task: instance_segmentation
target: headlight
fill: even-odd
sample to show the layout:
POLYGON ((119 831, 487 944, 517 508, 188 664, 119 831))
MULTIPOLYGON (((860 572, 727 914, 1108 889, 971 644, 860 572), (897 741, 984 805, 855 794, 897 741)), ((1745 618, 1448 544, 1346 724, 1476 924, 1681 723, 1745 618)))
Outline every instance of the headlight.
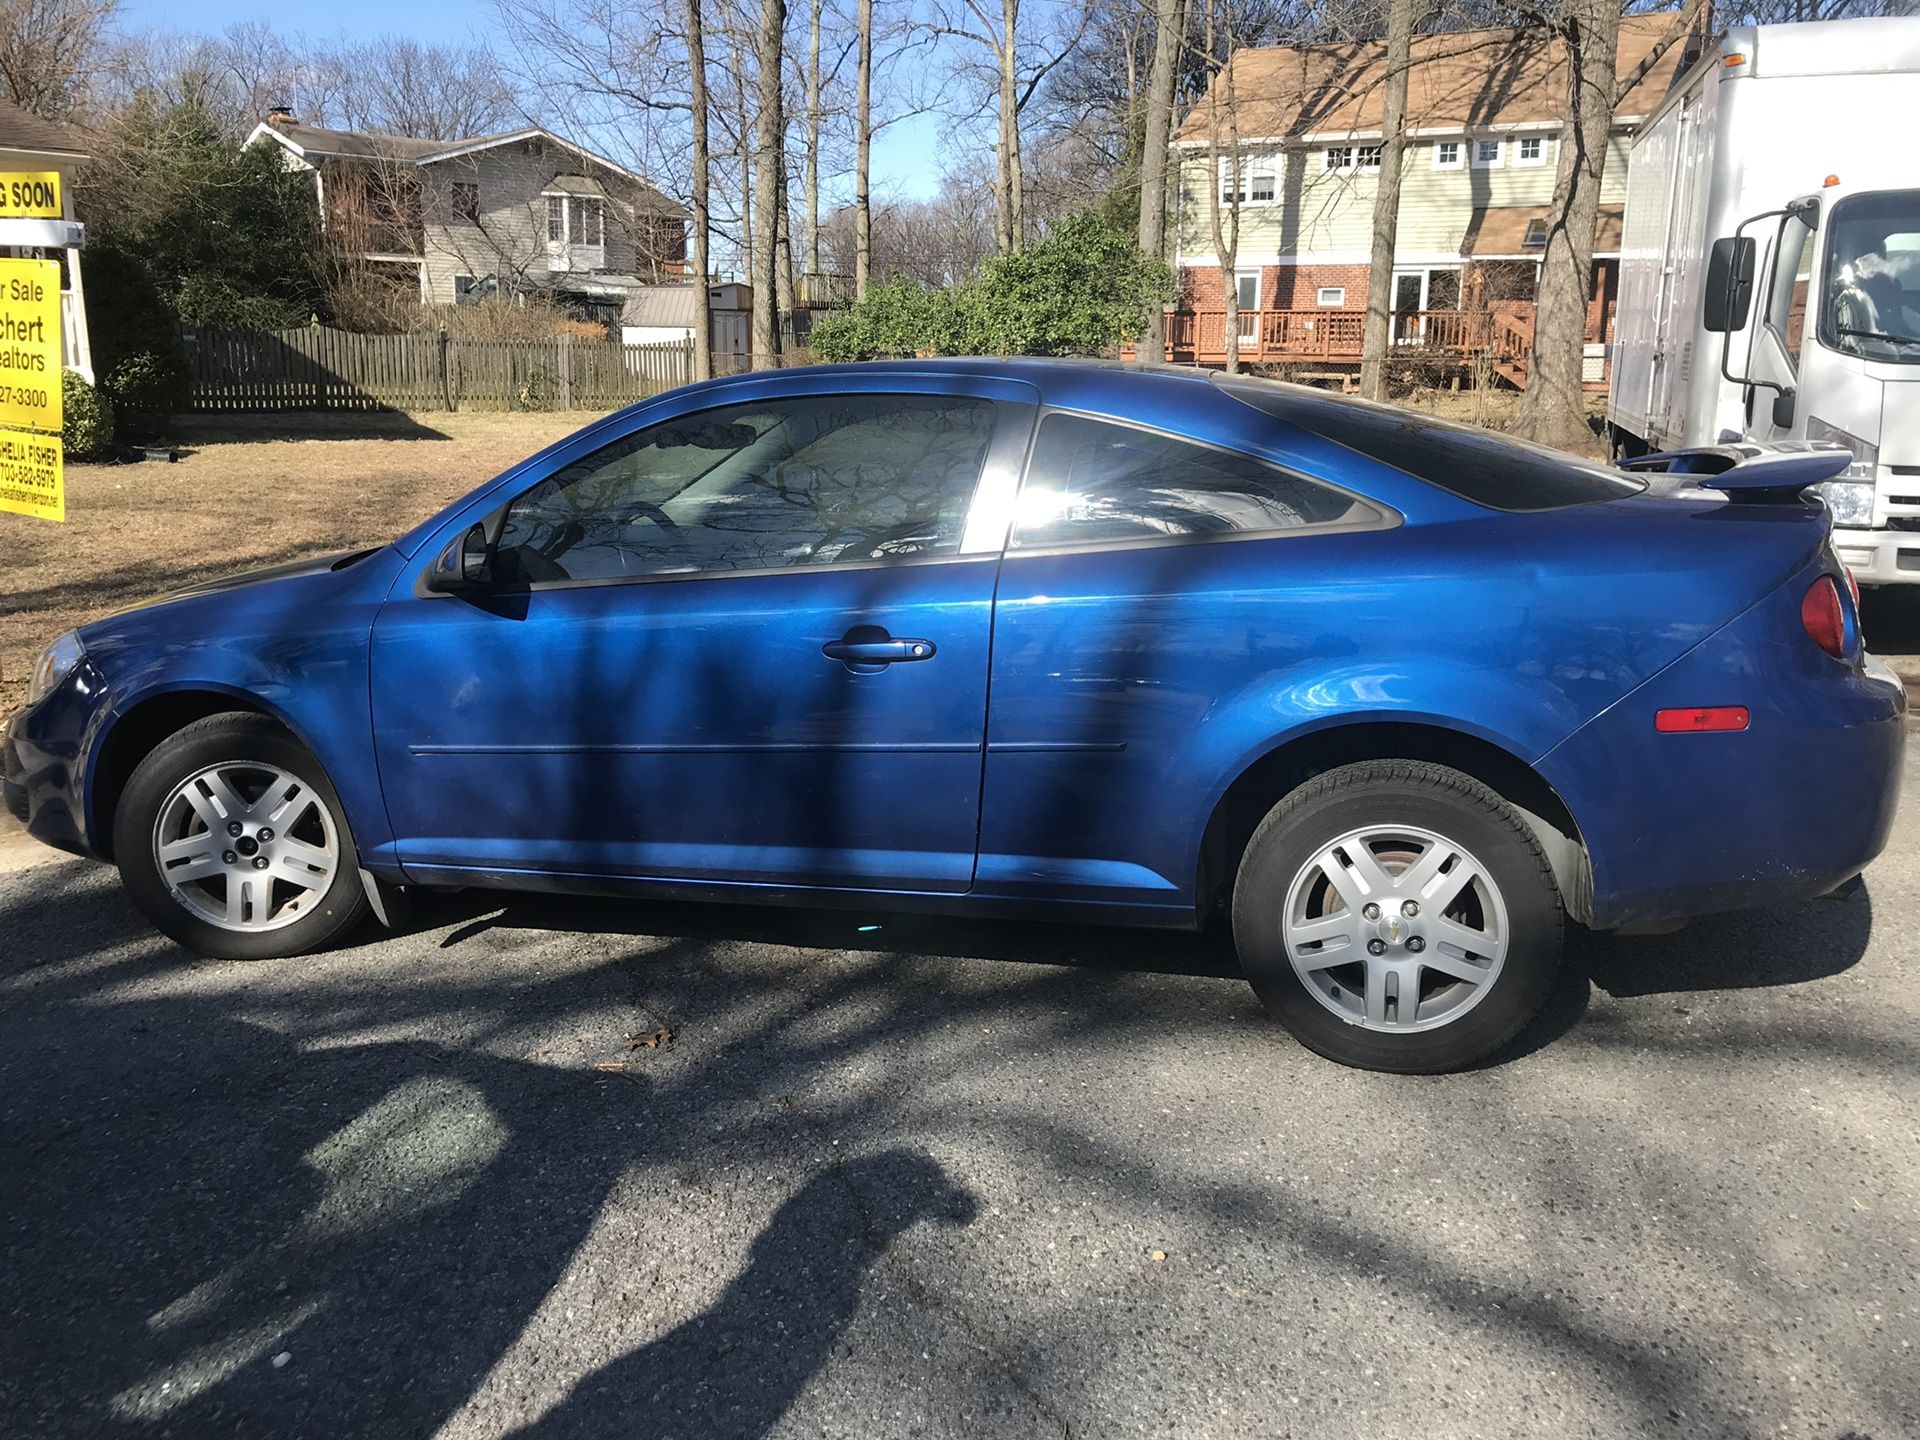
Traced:
POLYGON ((1862 481, 1870 483, 1874 480, 1877 463, 1877 444, 1870 442, 1815 417, 1809 417, 1807 425, 1807 437, 1809 441, 1836 443, 1854 452, 1854 462, 1841 474, 1840 480, 1862 481))
POLYGON ((37 659, 30 674, 27 703, 31 705, 40 701, 63 681, 78 665, 85 653, 81 642, 75 633, 69 632, 56 639, 37 659))
POLYGON ((1872 481, 1839 480, 1820 484, 1815 488, 1825 501, 1836 526, 1858 528, 1870 526, 1872 518, 1874 489, 1872 481))

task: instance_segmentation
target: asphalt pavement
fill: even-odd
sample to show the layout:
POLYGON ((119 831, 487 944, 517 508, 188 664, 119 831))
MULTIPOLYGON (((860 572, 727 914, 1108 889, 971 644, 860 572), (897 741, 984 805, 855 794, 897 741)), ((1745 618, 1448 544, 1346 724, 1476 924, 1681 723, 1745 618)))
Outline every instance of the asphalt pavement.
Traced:
POLYGON ((1855 898, 1711 920, 1666 938, 1578 937, 1550 1011, 1509 1053, 1474 1073, 1426 1080, 1349 1072, 1307 1054, 1261 1014, 1221 938, 851 914, 460 896, 434 900, 407 931, 297 962, 207 963, 152 935, 103 868, 64 859, 0 874, 0 1434, 11 1436, 1101 1436, 1498 1437, 1664 1435, 1899 1440, 1920 1430, 1920 782, 1910 773, 1899 831, 1855 898))

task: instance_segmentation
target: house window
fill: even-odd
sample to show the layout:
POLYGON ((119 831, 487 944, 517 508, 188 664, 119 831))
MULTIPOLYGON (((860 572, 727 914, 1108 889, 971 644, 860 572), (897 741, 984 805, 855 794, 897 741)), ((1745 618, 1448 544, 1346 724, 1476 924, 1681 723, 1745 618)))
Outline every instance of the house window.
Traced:
POLYGON ((1334 308, 1344 307, 1346 300, 1346 291, 1344 287, 1319 287, 1316 293, 1316 300, 1319 307, 1334 308))
POLYGON ((550 246, 593 247, 604 246, 604 201, 600 198, 551 195, 547 197, 547 236, 550 246))
POLYGON ((1473 164, 1475 168, 1499 168, 1502 162, 1502 141, 1498 139, 1480 139, 1473 142, 1473 164))
POLYGON ((479 188, 476 182, 455 182, 450 185, 450 198, 451 208, 454 215, 477 223, 479 216, 479 188))
POLYGON ((576 198, 570 202, 571 244, 578 246, 598 247, 604 245, 604 202, 597 198, 576 198))
POLYGON ((454 301, 456 305, 469 304, 474 302, 475 276, 459 274, 452 278, 454 301))
POLYGON ((1354 159, 1354 148, 1350 146, 1336 146, 1325 149, 1323 171, 1330 173, 1346 170, 1352 167, 1354 159))
POLYGON ((1543 218, 1536 218, 1529 221, 1521 242, 1523 249, 1543 249, 1546 243, 1548 234, 1548 222, 1543 218))
POLYGON ((1543 164, 1545 160, 1544 138, 1535 136, 1520 138, 1516 143, 1515 165, 1523 166, 1537 166, 1543 164))
POLYGON ((1378 170, 1382 162, 1382 146, 1376 144, 1358 147, 1358 167, 1363 170, 1378 170))
POLYGON ((1462 163, 1461 142, 1455 141, 1441 141, 1434 146, 1434 168, 1443 170, 1460 168, 1462 163))
POLYGON ((1278 162, 1274 157, 1248 157, 1236 161, 1232 156, 1221 160, 1220 198, 1223 204, 1270 203, 1276 198, 1278 162))

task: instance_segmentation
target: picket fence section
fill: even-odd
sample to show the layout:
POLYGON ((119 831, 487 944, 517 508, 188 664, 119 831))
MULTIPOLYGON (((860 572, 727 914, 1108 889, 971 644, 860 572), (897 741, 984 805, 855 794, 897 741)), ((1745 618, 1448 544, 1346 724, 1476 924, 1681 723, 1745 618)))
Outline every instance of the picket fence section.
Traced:
POLYGON ((191 406, 195 411, 534 410, 607 410, 691 381, 691 343, 674 341, 632 345, 562 336, 540 341, 473 341, 428 334, 360 334, 319 327, 257 332, 204 327, 182 332, 189 364, 191 406))

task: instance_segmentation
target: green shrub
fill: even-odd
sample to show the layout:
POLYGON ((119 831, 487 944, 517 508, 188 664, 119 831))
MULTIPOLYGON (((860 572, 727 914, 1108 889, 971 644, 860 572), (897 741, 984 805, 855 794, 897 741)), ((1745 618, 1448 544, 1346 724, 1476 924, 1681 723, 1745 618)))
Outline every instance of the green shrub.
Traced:
POLYGON ((928 290, 903 279, 871 290, 857 305, 818 320, 810 341, 821 357, 836 361, 930 354, 971 355, 1094 355, 1117 347, 1139 335, 1152 308, 1174 297, 1173 276, 1164 262, 1139 250, 1129 232, 1090 212, 1061 221, 1044 240, 1019 254, 994 257, 975 280, 947 290, 928 290))
POLYGON ((86 460, 108 453, 114 437, 114 410, 110 401, 75 372, 68 370, 63 373, 63 427, 62 436, 64 456, 69 460, 86 460))

